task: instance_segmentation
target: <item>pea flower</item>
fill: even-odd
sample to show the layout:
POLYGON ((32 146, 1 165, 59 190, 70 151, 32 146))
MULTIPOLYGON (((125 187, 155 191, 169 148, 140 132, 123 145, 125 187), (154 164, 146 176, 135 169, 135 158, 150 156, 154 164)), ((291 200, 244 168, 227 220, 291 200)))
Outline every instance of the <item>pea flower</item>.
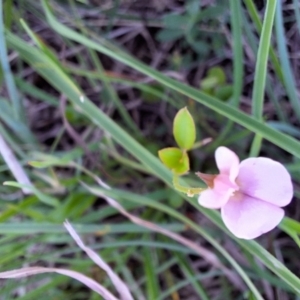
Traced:
POLYGON ((281 207, 288 205, 291 201, 293 196, 293 188, 291 178, 288 172, 284 166, 278 162, 266 157, 250 158, 246 159, 241 162, 235 153, 226 147, 219 147, 215 152, 216 163, 220 173, 221 174, 215 175, 196 173, 209 187, 201 193, 198 199, 199 204, 207 208, 216 209, 221 209, 221 214, 223 221, 228 229, 238 238, 249 239, 253 239, 271 230, 277 226, 284 217, 284 211, 281 207))

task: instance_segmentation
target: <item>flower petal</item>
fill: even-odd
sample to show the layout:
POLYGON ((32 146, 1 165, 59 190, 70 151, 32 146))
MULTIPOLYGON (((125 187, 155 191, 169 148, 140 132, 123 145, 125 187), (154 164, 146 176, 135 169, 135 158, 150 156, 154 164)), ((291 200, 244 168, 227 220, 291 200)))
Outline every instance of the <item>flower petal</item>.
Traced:
POLYGON ((248 239, 253 239, 275 228, 280 222, 284 216, 284 210, 270 203, 253 198, 249 196, 239 193, 231 198, 221 209, 221 213, 223 221, 227 227, 233 234, 239 238, 248 239))
POLYGON ((229 149, 225 147, 221 146, 216 149, 215 154, 215 158, 217 166, 221 174, 227 174, 232 182, 234 182, 238 174, 239 166, 239 159, 237 155, 232 151, 229 149))
POLYGON ((281 207, 289 204, 293 196, 293 188, 291 178, 288 172, 282 164, 271 159, 263 157, 259 157, 257 158, 249 158, 241 162, 239 169, 239 173, 237 178, 237 182, 240 187, 240 189, 243 193, 258 199, 263 200, 281 207))
POLYGON ((201 193, 199 196, 198 200, 199 204, 207 208, 218 209, 222 207, 229 199, 238 188, 237 184, 232 184, 230 181, 228 176, 220 174, 215 177, 213 184, 213 188, 209 188, 201 193))

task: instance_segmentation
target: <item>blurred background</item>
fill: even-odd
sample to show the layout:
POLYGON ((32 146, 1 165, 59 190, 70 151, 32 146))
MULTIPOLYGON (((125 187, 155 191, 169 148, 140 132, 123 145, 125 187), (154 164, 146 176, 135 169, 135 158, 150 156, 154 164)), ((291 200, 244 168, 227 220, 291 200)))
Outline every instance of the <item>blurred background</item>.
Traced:
MULTIPOLYGON (((300 217, 299 196, 300 160, 285 148, 265 140, 253 144, 254 131, 244 126, 242 114, 238 116, 242 122, 233 122, 219 110, 210 107, 222 103, 249 115, 253 114, 253 90, 260 34, 268 1, 174 0, 71 0, 67 1, 1 0, 0 41, 0 182, 10 182, 0 186, 0 261, 1 271, 35 265, 66 268, 79 271, 95 279, 114 292, 114 288, 103 271, 96 267, 76 246, 61 224, 66 218, 74 225, 87 244, 98 252, 124 280, 130 288, 135 299, 159 300, 166 299, 257 299, 228 259, 227 254, 241 267, 265 299, 300 299, 289 285, 274 274, 257 259, 260 255, 237 243, 194 207, 197 201, 196 197, 187 201, 163 181, 158 170, 148 168, 160 148, 176 146, 172 133, 173 119, 178 110, 187 106, 196 123, 197 141, 195 149, 190 152, 191 172, 185 178, 189 186, 202 186, 194 172, 215 173, 214 150, 221 145, 231 148, 243 159, 251 154, 270 157, 284 164, 293 176, 296 198, 286 210, 288 217, 297 221, 300 217), (190 248, 166 236, 133 223, 105 202, 100 192, 86 187, 97 186, 97 177, 112 186, 111 196, 133 214, 189 239, 215 255, 218 263, 213 264, 190 248), (164 78, 156 80, 161 75, 194 87, 208 104, 203 105, 171 86, 164 78), (153 77, 140 61, 158 73, 153 77), (197 231, 190 227, 188 220, 197 225, 197 231)), ((299 140, 300 104, 299 100, 300 54, 300 1, 278 0, 271 40, 262 115, 262 125, 299 140)), ((74 279, 59 275, 48 274, 19 279, 0 281, 0 299, 51 299, 94 300, 102 298, 74 279)), ((283 231, 276 229, 258 240, 261 245, 298 276, 300 267, 298 245, 283 231)), ((296 221, 292 237, 298 241, 299 225, 296 221)))

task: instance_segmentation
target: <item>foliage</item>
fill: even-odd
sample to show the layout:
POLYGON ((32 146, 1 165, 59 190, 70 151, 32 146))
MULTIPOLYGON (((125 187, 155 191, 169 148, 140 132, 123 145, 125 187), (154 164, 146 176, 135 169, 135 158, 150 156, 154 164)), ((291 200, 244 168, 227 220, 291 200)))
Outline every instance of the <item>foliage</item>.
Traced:
MULTIPOLYGON (((299 38, 299 8, 296 1, 291 4, 268 0, 266 6, 256 7, 253 0, 230 1, 230 7, 223 1, 215 1, 215 5, 194 1, 154 1, 157 6, 148 1, 136 1, 131 5, 126 1, 78 1, 6 1, 1 2, 0 36, 1 87, 0 110, 0 151, 3 157, 0 168, 1 187, 0 236, 1 271, 17 269, 23 266, 64 267, 94 279, 113 292, 113 285, 74 244, 61 225, 68 218, 89 247, 94 249, 128 285, 135 299, 232 299, 272 299, 278 295, 284 299, 297 299, 300 295, 300 287, 298 254, 300 229, 297 202, 299 197, 300 163, 298 77, 295 41, 299 38), (252 156, 267 156, 285 164, 294 179, 295 197, 286 210, 287 216, 279 228, 255 241, 246 241, 232 236, 225 227, 218 212, 199 207, 196 199, 176 191, 189 190, 188 185, 203 187, 193 172, 217 173, 212 153, 221 145, 231 147, 242 159, 252 156), (109 198, 120 204, 125 212, 103 201, 109 198), (141 227, 133 215, 145 221, 141 227), (295 31, 286 32, 293 23, 295 31)), ((0 299, 98 299, 96 294, 72 279, 49 273, 21 280, 0 281, 0 299)))

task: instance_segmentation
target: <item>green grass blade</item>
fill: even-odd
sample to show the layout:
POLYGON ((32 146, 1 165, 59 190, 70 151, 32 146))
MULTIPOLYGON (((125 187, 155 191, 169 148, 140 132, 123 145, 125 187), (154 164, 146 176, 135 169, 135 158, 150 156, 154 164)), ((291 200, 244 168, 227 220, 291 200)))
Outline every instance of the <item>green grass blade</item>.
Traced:
POLYGON ((300 100, 297 94, 297 89, 295 80, 289 59, 289 56, 287 48, 287 43, 284 34, 283 20, 282 13, 282 6, 281 1, 278 1, 276 12, 276 18, 275 24, 277 41, 279 57, 281 62, 282 67, 284 76, 284 82, 288 96, 290 100, 291 105, 299 121, 300 119, 300 100))
POLYGON ((276 0, 268 0, 266 9, 265 18, 263 23, 262 32, 259 45, 257 56, 255 71, 254 84, 252 98, 252 113, 257 120, 262 120, 263 116, 264 94, 267 70, 267 65, 270 46, 271 36, 275 13, 276 5, 276 0))
MULTIPOLYGON (((159 160, 137 142, 125 131, 121 128, 86 98, 84 102, 80 101, 82 93, 67 75, 62 71, 60 67, 38 50, 29 45, 10 33, 7 33, 7 39, 11 47, 18 51, 21 56, 44 77, 49 82, 61 92, 67 95, 71 102, 78 106, 84 114, 88 116, 95 124, 103 129, 107 132, 121 145, 130 153, 140 161, 150 170, 165 182, 171 185, 171 173, 163 167, 159 160)), ((138 62, 131 59, 128 55, 124 56, 108 51, 104 48, 105 52, 132 66, 146 74, 150 75, 166 85, 182 92, 196 99, 200 102, 220 113, 234 119, 240 124, 245 124, 245 127, 263 134, 278 145, 299 156, 300 152, 299 142, 270 128, 245 114, 222 103, 216 99, 205 95, 190 87, 168 78, 138 62)), ((275 258, 254 241, 248 242, 234 238, 243 248, 260 259, 269 268, 295 290, 298 291, 300 284, 300 280, 275 258)), ((218 212, 205 209, 197 205, 193 199, 186 199, 208 217, 228 234, 233 238, 224 227, 218 212)), ((96 43, 92 43, 93 47, 98 46, 96 43)))
POLYGON ((15 119, 19 118, 23 119, 24 116, 23 116, 20 99, 15 84, 9 63, 8 57, 7 54, 6 43, 4 35, 5 30, 4 29, 4 24, 3 15, 4 17, 3 5, 2 0, 0 0, 0 60, 4 75, 9 95, 13 105, 14 117, 15 119))
MULTIPOLYGON (((240 100, 242 92, 243 86, 243 76, 244 72, 243 67, 244 64, 243 59, 243 53, 242 30, 242 10, 240 0, 230 0, 231 14, 231 23, 233 35, 233 63, 234 67, 233 74, 233 99, 232 103, 234 107, 238 107, 240 100)), ((235 122, 229 119, 223 129, 210 146, 211 150, 223 143, 228 135, 231 131, 235 122)))
POLYGON ((15 80, 18 87, 20 91, 24 93, 34 97, 47 103, 52 106, 58 106, 58 99, 53 96, 42 90, 19 77, 16 77, 15 80))
MULTIPOLYGON (((279 58, 281 62, 281 66, 273 48, 271 46, 270 53, 270 58, 273 64, 274 69, 278 77, 286 88, 288 96, 294 109, 296 114, 299 119, 300 105, 299 100, 297 97, 295 86, 295 81, 291 69, 289 61, 283 29, 282 14, 281 2, 278 0, 277 6, 277 10, 275 19, 275 23, 277 39, 278 50, 279 54, 279 58)), ((260 18, 254 3, 252 0, 244 0, 249 13, 259 33, 261 32, 262 26, 260 18)))
POLYGON ((242 31, 242 27, 241 0, 230 0, 231 16, 231 23, 233 35, 233 62, 234 66, 233 75, 233 102, 234 106, 238 106, 240 99, 242 91, 243 85, 243 54, 242 31))
MULTIPOLYGON (((260 34, 262 30, 262 23, 254 3, 253 0, 244 0, 244 2, 247 8, 247 10, 252 20, 255 25, 258 32, 260 34)), ((283 76, 283 72, 280 65, 277 55, 272 46, 271 45, 270 52, 270 59, 273 65, 274 70, 276 74, 282 83, 284 83, 283 76)))
POLYGON ((189 265, 186 257, 179 253, 176 253, 176 257, 178 258, 178 262, 182 271, 187 279, 188 280, 189 280, 191 284, 197 293, 199 297, 199 299, 205 300, 209 300, 209 298, 201 283, 197 281, 194 280, 195 276, 194 272, 190 265, 189 265))
MULTIPOLYGON (((20 223, 6 223, 0 224, 0 234, 12 234, 17 235, 45 233, 65 233, 65 229, 61 224, 59 225, 48 223, 39 223, 33 222, 31 223, 24 222, 20 223)), ((134 224, 130 223, 120 223, 118 224, 106 224, 102 225, 94 224, 78 224, 72 225, 78 233, 87 233, 106 234, 115 233, 113 234, 128 233, 143 233, 151 231, 144 227, 138 226, 134 224)), ((158 225, 169 230, 178 232, 182 232, 186 230, 186 227, 183 225, 178 223, 168 224, 163 223, 158 225)))
POLYGON ((299 222, 289 218, 285 218, 283 222, 280 224, 280 228, 293 239, 300 249, 300 241, 299 236, 300 230, 299 222))
MULTIPOLYGON (((199 207, 193 200, 189 201, 193 206, 197 207, 207 216, 212 220, 221 228, 227 232, 240 246, 260 260, 272 271, 288 285, 296 291, 296 293, 300 295, 300 279, 285 267, 285 265, 278 260, 255 241, 245 241, 232 236, 223 226, 219 213, 218 212, 199 207)), ((192 221, 175 210, 161 203, 145 197, 128 192, 123 190, 118 192, 118 190, 106 190, 100 189, 102 193, 117 199, 125 199, 146 205, 162 211, 172 216, 181 221, 194 231, 201 235, 206 239, 227 259, 232 263, 232 261, 226 252, 222 251, 223 247, 214 239, 209 236, 203 229, 192 221)), ((190 198, 186 197, 186 201, 190 198)), ((240 273, 239 269, 236 270, 240 273)))
POLYGON ((262 140, 263 140, 261 135, 260 134, 256 134, 254 137, 254 138, 252 142, 250 150, 249 157, 255 157, 259 154, 262 144, 262 140))
POLYGON ((3 183, 4 185, 11 186, 19 188, 24 188, 29 190, 39 198, 41 202, 42 202, 47 205, 54 207, 56 207, 60 206, 59 200, 53 197, 43 193, 33 186, 22 184, 15 182, 11 181, 7 181, 3 183))
MULTIPOLYGON (((256 54, 258 49, 258 39, 255 34, 252 24, 248 19, 244 11, 242 11, 242 16, 244 23, 244 30, 246 37, 245 35, 246 40, 251 48, 253 53, 256 54)), ((281 107, 280 102, 278 98, 273 89, 271 78, 270 74, 267 74, 266 83, 266 91, 269 97, 272 101, 276 110, 276 112, 278 116, 281 121, 286 121, 287 117, 285 112, 281 107)), ((270 55, 272 52, 271 50, 270 55)))
POLYGON ((229 106, 215 98, 210 96, 182 83, 172 79, 149 67, 128 55, 124 54, 119 51, 113 51, 83 36, 63 25, 57 22, 51 13, 45 1, 43 2, 47 17, 51 26, 61 34, 65 36, 111 57, 126 64, 127 65, 155 79, 166 86, 185 95, 210 108, 222 115, 232 120, 254 132, 262 135, 264 139, 266 139, 289 152, 297 157, 300 157, 300 142, 265 125, 259 122, 250 116, 234 108, 229 106))
MULTIPOLYGON (((256 288, 251 281, 248 276, 240 266, 224 248, 212 237, 203 229, 195 223, 170 207, 156 201, 131 193, 123 191, 120 193, 110 190, 105 190, 94 188, 89 189, 93 191, 96 194, 101 195, 102 193, 117 199, 124 198, 128 201, 132 201, 146 205, 155 208, 168 214, 176 218, 181 221, 190 228, 202 236, 208 241, 225 257, 247 284, 250 290, 256 295, 257 299, 263 299, 259 292, 256 288)), ((212 212, 213 211, 205 210, 208 212, 212 212)), ((194 202, 191 203, 195 204, 194 202)))
POLYGON ((148 248, 144 248, 143 255, 144 260, 144 264, 146 279, 146 285, 147 295, 146 299, 157 299, 160 293, 158 280, 155 274, 155 266, 156 268, 155 259, 156 251, 154 251, 148 248))
MULTIPOLYGON (((252 113, 254 117, 258 120, 263 121, 263 112, 264 100, 265 88, 267 69, 268 58, 270 47, 271 38, 272 30, 274 20, 276 5, 276 1, 268 0, 267 3, 266 11, 262 29, 257 56, 255 71, 254 84, 252 98, 252 113)), ((252 143, 250 152, 250 156, 257 156, 259 153, 261 148, 263 136, 259 134, 256 134, 252 143)))

